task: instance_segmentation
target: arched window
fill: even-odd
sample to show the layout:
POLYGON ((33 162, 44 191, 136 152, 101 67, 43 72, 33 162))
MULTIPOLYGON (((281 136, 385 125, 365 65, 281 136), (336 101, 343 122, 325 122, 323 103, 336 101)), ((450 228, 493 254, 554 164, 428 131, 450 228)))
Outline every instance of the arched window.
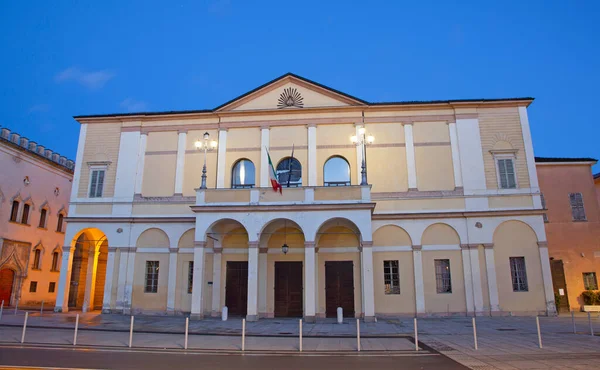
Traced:
POLYGON ((346 159, 340 156, 334 156, 327 160, 324 166, 324 186, 348 186, 351 184, 350 179, 350 168, 349 164, 346 159))
POLYGON ((43 208, 41 211, 39 224, 39 228, 46 228, 47 210, 48 209, 43 208))
POLYGON ((29 224, 29 217, 30 205, 28 204, 24 204, 21 223, 24 224, 29 224))
POLYGON ((10 221, 14 222, 18 222, 17 221, 19 206, 19 201, 15 201, 17 200, 13 201, 12 206, 11 212, 10 221))
POLYGON ((52 255, 52 260, 51 271, 58 271, 59 263, 59 252, 55 251, 54 251, 52 255))
POLYGON ((281 160, 277 166, 276 170, 278 181, 282 187, 297 187, 302 186, 302 167, 299 161, 296 158, 288 157, 281 160))
POLYGON ((251 188, 255 186, 255 168, 253 162, 247 159, 241 159, 235 163, 232 172, 231 188, 251 188))
POLYGON ((58 218, 57 227, 57 232, 63 232, 63 224, 64 216, 63 214, 59 214, 58 218))
POLYGON ((41 268, 41 250, 40 248, 36 248, 34 252, 34 259, 32 268, 36 270, 40 270, 41 268))

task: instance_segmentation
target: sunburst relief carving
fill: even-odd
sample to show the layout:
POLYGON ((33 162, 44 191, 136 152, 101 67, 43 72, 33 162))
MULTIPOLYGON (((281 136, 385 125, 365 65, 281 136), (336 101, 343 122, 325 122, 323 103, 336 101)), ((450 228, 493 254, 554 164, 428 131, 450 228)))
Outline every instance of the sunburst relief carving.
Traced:
POLYGON ((283 93, 279 97, 277 106, 279 109, 292 107, 303 108, 303 98, 296 88, 289 87, 289 88, 284 89, 283 93))

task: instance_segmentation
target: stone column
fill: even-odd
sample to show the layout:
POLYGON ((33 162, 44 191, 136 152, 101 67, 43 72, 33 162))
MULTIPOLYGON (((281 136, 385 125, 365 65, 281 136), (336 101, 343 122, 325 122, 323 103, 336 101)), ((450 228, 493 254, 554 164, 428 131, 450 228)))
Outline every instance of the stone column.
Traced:
POLYGON ((261 127, 261 152, 260 175, 260 187, 270 187, 269 174, 269 166, 267 153, 265 149, 270 147, 270 134, 269 127, 261 127))
POLYGON ((136 248, 130 246, 127 260, 126 275, 123 304, 123 314, 131 314, 132 304, 132 298, 133 284, 135 263, 136 253, 136 248))
POLYGON ((168 276, 167 299, 167 314, 175 314, 176 285, 177 275, 178 248, 169 248, 169 259, 168 276))
POLYGON ((450 122, 448 123, 451 148, 452 157, 454 180, 455 184, 455 188, 462 188, 462 175, 461 170, 459 149, 458 138, 456 126, 456 122, 450 122))
POLYGON ((555 300, 553 286, 548 249, 548 245, 546 241, 542 241, 538 243, 542 273, 546 303, 546 309, 548 315, 556 315, 557 311, 556 310, 555 300))
POLYGON ((317 186, 317 151, 317 127, 313 124, 309 124, 308 127, 308 186, 317 186))
POLYGON ((93 310, 93 305, 95 293, 96 277, 98 258, 100 251, 100 242, 95 246, 89 248, 88 253, 88 257, 86 277, 86 282, 83 305, 82 306, 82 311, 87 312, 93 310))
POLYGON ((423 274, 422 251, 422 245, 413 245, 412 248, 413 262, 414 278, 414 282, 416 309, 416 316, 421 316, 425 314, 425 304, 424 291, 423 274))
POLYGON ((316 293, 315 295, 316 287, 316 262, 315 243, 311 241, 305 241, 304 245, 305 249, 304 272, 304 320, 307 322, 316 322, 316 293))
POLYGON ((204 315, 203 303, 204 281, 205 246, 205 241, 196 241, 194 247, 194 258, 193 279, 192 294, 191 313, 190 317, 193 319, 202 319, 204 315))
POLYGON ((259 255, 258 282, 258 309, 259 317, 268 317, 267 302, 267 280, 268 258, 268 248, 265 246, 259 248, 259 255))
POLYGON ((57 312, 68 312, 68 301, 70 285, 71 275, 72 270, 71 269, 73 259, 73 255, 75 251, 75 247, 69 246, 62 246, 62 256, 61 267, 54 311, 57 312))
POLYGON ((417 190, 417 184, 416 165, 414 145, 413 130, 413 124, 408 122, 403 124, 405 136, 405 146, 407 163, 408 185, 408 191, 417 190))
POLYGON ((215 239, 213 246, 213 260, 212 291, 212 299, 211 316, 216 317, 221 316, 221 283, 222 249, 221 242, 216 240, 215 239))
POLYGON ((258 319, 258 256, 259 254, 258 241, 248 242, 248 281, 247 304, 247 314, 246 321, 257 321, 258 319))
POLYGON ((373 273, 372 241, 363 241, 361 249, 361 267, 363 308, 364 318, 365 322, 371 322, 375 320, 374 286, 373 273))
POLYGON ((184 175, 185 158, 186 144, 187 130, 179 130, 178 135, 178 143, 176 159, 175 186, 174 184, 174 195, 182 196, 184 175))
POLYGON ((495 268, 495 260, 494 256, 493 243, 484 244, 484 250, 486 266, 488 287, 490 304, 490 310, 492 315, 494 311, 495 312, 500 311, 499 302, 499 298, 497 284, 497 280, 495 268))
POLYGON ((106 275, 104 291, 102 311, 104 313, 112 313, 112 293, 113 279, 115 271, 115 259, 116 247, 108 247, 108 253, 106 271, 106 275))
POLYGON ((129 257, 129 248, 118 248, 120 254, 119 263, 118 277, 117 286, 117 295, 116 310, 121 313, 125 312, 124 311, 125 305, 126 285, 127 273, 127 268, 129 257))
MULTIPOLYGON (((219 137, 217 152, 217 177, 216 188, 225 188, 225 182, 224 184, 226 170, 225 166, 226 160, 227 136, 227 129, 219 129, 219 137)), ((213 282, 213 288, 214 286, 214 280, 213 282)))

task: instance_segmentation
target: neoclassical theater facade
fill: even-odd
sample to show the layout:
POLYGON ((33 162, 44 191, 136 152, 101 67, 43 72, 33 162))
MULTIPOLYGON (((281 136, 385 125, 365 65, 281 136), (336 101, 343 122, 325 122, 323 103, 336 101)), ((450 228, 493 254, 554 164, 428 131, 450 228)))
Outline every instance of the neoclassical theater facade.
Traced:
POLYGON ((553 291, 539 189, 527 112, 530 98, 371 103, 292 74, 286 74, 218 107, 210 110, 78 116, 81 127, 56 303, 56 311, 101 309, 90 302, 101 302, 103 312, 189 314, 193 319, 219 315, 226 306, 230 316, 242 316, 250 320, 275 317, 304 317, 307 321, 334 316, 341 306, 344 316, 371 319, 388 316, 546 314, 555 312, 553 291), (283 191, 273 191, 271 177, 280 183, 283 191))

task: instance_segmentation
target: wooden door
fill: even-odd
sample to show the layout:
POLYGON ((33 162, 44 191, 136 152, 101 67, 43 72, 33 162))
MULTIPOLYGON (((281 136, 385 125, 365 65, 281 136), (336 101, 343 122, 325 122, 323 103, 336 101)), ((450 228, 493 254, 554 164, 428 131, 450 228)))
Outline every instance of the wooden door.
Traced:
POLYGON ((73 259, 72 266, 71 278, 69 291, 68 306, 70 308, 77 308, 77 301, 79 290, 79 284, 81 271, 82 259, 81 253, 78 254, 76 253, 73 259))
POLYGON ((244 261, 228 261, 226 269, 226 285, 225 304, 228 308, 228 314, 235 316, 245 316, 247 313, 247 301, 248 279, 248 262, 244 261))
POLYGON ((337 317, 337 307, 342 307, 344 317, 355 317, 354 304, 354 296, 353 261, 325 261, 326 299, 326 317, 337 317))
POLYGON ((9 269, 2 269, 0 272, 0 302, 4 301, 4 306, 9 306, 11 302, 12 289, 14 284, 14 271, 9 269))
POLYGON ((303 313, 303 287, 302 262, 275 262, 275 308, 274 313, 275 317, 302 317, 303 313))
POLYGON ((570 305, 569 305, 567 288, 564 270, 563 261, 561 260, 550 260, 551 268, 551 272, 553 283, 555 297, 559 297, 557 302, 557 311, 558 313, 570 311, 570 305), (565 295, 560 295, 561 288, 564 294, 565 295))

